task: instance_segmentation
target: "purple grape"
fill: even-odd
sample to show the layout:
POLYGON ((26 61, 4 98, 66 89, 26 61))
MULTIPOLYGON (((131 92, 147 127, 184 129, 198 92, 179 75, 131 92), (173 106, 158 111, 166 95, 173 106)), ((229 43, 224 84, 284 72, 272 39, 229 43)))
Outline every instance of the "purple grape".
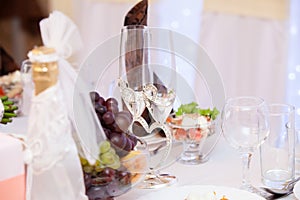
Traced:
POLYGON ((106 137, 110 139, 111 132, 112 131, 107 128, 104 128, 103 126, 103 129, 105 133, 106 137))
POLYGON ((99 176, 101 177, 96 177, 91 179, 92 181, 92 185, 95 186, 104 186, 110 183, 111 181, 112 183, 113 178, 108 176, 99 176))
POLYGON ((93 186, 89 188, 86 193, 89 199, 90 200, 105 200, 109 198, 110 196, 104 188, 103 186, 93 186))
POLYGON ((120 133, 124 132, 118 127, 118 126, 115 122, 113 124, 107 125, 105 126, 108 128, 112 131, 120 133))
POLYGON ((115 98, 111 97, 107 99, 105 103, 106 106, 110 105, 114 105, 118 106, 118 102, 115 98))
POLYGON ((107 110, 113 112, 114 113, 118 113, 119 111, 118 105, 116 104, 106 104, 107 110))
POLYGON ((106 125, 109 125, 115 122, 115 117, 113 113, 109 111, 107 111, 104 115, 103 113, 102 119, 106 125))
POLYGON ((101 175, 114 178, 116 174, 116 170, 113 169, 109 167, 106 167, 101 173, 101 175))
POLYGON ((132 150, 134 146, 130 139, 129 138, 125 136, 126 140, 126 144, 123 149, 128 152, 132 150))
POLYGON ((97 102, 101 105, 105 106, 105 99, 104 98, 100 96, 97 102))
POLYGON ((114 181, 107 185, 106 188, 108 194, 113 197, 118 196, 122 194, 123 194, 131 188, 129 187, 125 187, 121 185, 119 181, 115 180, 117 181, 114 181))
POLYGON ((98 101, 100 97, 100 96, 96 91, 92 91, 91 93, 90 91, 90 97, 93 103, 98 102, 98 101))
POLYGON ((100 114, 101 116, 105 114, 107 111, 107 110, 106 106, 104 106, 98 103, 95 104, 95 109, 96 113, 100 114))
POLYGON ((121 149, 124 149, 127 143, 127 140, 123 133, 119 133, 113 132, 110 135, 110 142, 112 143, 121 149))
POLYGON ((118 124, 119 129, 123 130, 125 132, 127 131, 132 122, 132 117, 130 113, 126 111, 121 111, 115 114, 115 119, 117 126, 118 124))
POLYGON ((131 134, 128 134, 127 137, 131 140, 134 145, 134 148, 137 144, 138 140, 136 136, 131 134))
POLYGON ((84 178, 85 188, 88 189, 91 187, 92 183, 92 178, 91 174, 87 173, 84 173, 84 178))

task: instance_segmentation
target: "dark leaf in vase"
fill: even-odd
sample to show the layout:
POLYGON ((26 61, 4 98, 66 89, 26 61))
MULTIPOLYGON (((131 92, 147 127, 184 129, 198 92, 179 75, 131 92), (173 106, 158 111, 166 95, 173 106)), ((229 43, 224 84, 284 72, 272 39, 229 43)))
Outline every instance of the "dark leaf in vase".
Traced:
MULTIPOLYGON (((147 52, 144 52, 143 46, 148 38, 144 38, 144 35, 142 31, 136 32, 127 37, 134 37, 138 47, 142 47, 132 51, 128 51, 125 56, 126 58, 126 71, 128 72, 132 70, 136 67, 143 65, 143 61, 147 62, 147 56, 148 58, 147 52)), ((132 26, 135 28, 144 28, 137 25, 147 26, 148 0, 143 0, 138 3, 129 11, 125 17, 124 26, 132 26)), ((141 69, 137 69, 133 71, 136 73, 128 73, 127 76, 129 86, 133 86, 135 82, 140 82, 140 78, 142 77, 141 73, 142 73, 141 69)), ((133 123, 133 134, 140 136, 144 136, 150 134, 146 132, 144 128, 138 123, 133 123)), ((147 109, 143 111, 142 117, 146 120, 149 125, 155 121, 147 109)), ((155 74, 155 80, 159 85, 161 82, 155 74)), ((123 101, 123 108, 127 109, 126 108, 123 101)), ((165 135, 162 132, 161 135, 165 135)), ((132 44, 128 44, 129 46, 132 44)))
POLYGON ((142 1, 135 5, 127 14, 125 18, 124 25, 124 26, 133 25, 142 25, 147 26, 147 18, 148 4, 148 0, 142 0, 142 1))

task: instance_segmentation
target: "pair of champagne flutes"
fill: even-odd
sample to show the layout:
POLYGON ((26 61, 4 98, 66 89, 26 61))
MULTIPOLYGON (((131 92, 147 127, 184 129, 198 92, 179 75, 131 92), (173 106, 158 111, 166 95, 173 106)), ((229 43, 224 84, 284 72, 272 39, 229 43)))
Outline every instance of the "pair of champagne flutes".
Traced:
POLYGON ((250 179, 250 172, 249 170, 252 156, 255 151, 259 148, 260 155, 261 179, 264 185, 272 189, 281 189, 294 179, 294 143, 295 139, 294 128, 294 107, 288 104, 267 104, 262 98, 253 96, 240 96, 242 97, 231 98, 226 101, 222 111, 222 121, 221 125, 223 134, 227 142, 241 154, 242 162, 242 180, 241 189, 264 196, 269 196, 266 192, 252 185, 250 179))

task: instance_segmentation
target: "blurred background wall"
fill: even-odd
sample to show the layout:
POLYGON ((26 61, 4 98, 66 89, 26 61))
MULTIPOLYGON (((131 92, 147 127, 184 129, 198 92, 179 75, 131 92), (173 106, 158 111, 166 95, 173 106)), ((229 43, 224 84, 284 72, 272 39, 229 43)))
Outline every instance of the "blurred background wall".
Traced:
MULTIPOLYGON (((255 95, 263 97, 269 102, 286 102, 297 106, 297 113, 300 114, 300 37, 299 33, 300 23, 300 0, 207 0, 149 0, 150 4, 148 18, 149 26, 168 28, 185 35, 204 47, 216 65, 223 79, 227 97, 242 95, 255 95)), ((26 57, 26 53, 34 46, 41 44, 38 28, 38 21, 54 10, 60 10, 72 18, 79 28, 85 45, 76 61, 78 66, 92 49, 114 35, 119 34, 126 13, 138 0, 132 0, 13 0, 8 2, 0 0, 0 43, 10 52, 19 64, 26 57), (13 7, 14 12, 4 12, 13 7)), ((194 86, 197 87, 197 81, 194 86)))

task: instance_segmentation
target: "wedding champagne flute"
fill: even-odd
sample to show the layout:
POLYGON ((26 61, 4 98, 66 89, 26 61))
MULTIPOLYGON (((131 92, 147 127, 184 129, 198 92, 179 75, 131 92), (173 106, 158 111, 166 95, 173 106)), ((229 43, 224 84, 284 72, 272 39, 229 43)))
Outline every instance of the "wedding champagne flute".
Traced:
POLYGON ((222 128, 223 134, 227 142, 238 151, 241 155, 243 165, 242 178, 242 183, 241 188, 251 192, 261 194, 261 192, 250 184, 249 169, 252 155, 258 148, 266 139, 269 133, 268 109, 266 104, 264 100, 258 97, 250 97, 243 97, 231 98, 227 100, 223 109, 222 114, 222 128))
POLYGON ((144 50, 147 46, 149 34, 147 27, 138 25, 133 25, 122 28, 121 35, 120 55, 119 62, 119 85, 121 92, 121 96, 126 108, 133 114, 134 121, 139 119, 145 109, 145 104, 143 92, 143 86, 148 80, 149 73, 147 67, 148 56, 146 51, 144 50))
POLYGON ((170 128, 164 123, 172 110, 176 95, 175 91, 176 87, 176 74, 175 55, 172 49, 172 34, 170 30, 160 29, 152 29, 142 26, 129 26, 122 29, 121 41, 120 64, 120 78, 119 83, 122 99, 126 107, 133 114, 132 133, 144 139, 148 144, 151 153, 150 162, 151 173, 145 180, 144 188, 155 188, 168 185, 176 180, 175 176, 160 174, 159 170, 167 166, 176 160, 176 156, 171 156, 173 147, 170 128))

